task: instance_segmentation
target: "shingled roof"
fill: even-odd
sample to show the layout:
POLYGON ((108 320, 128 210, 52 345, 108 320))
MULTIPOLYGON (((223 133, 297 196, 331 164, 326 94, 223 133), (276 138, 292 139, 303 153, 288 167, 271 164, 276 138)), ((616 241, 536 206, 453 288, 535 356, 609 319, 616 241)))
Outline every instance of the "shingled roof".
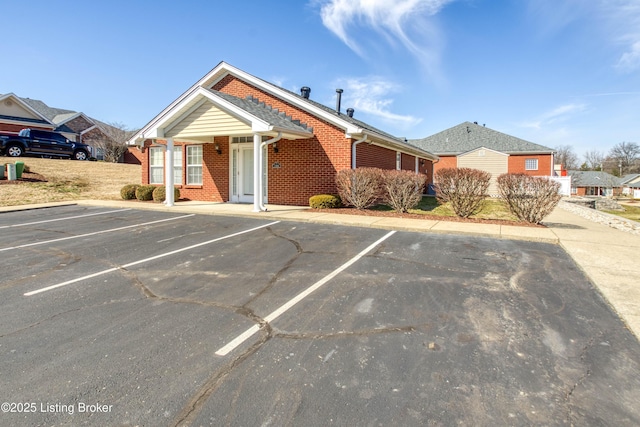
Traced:
POLYGON ((420 139, 411 139, 407 141, 411 144, 438 155, 458 155, 482 147, 509 154, 513 154, 554 153, 553 149, 493 130, 484 126, 473 123, 467 121, 428 137, 420 139))
POLYGON ((572 179, 573 186, 578 187, 601 187, 608 188, 621 186, 621 179, 604 171, 589 171, 569 170, 568 174, 572 179))

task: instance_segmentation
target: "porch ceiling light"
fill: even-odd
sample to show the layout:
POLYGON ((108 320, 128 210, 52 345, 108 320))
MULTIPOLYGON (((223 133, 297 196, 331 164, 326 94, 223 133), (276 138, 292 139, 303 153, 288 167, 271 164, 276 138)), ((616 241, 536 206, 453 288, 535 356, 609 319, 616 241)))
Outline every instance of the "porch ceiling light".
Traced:
POLYGON ((222 151, 219 145, 219 143, 215 143, 214 147, 218 155, 222 154, 222 151))

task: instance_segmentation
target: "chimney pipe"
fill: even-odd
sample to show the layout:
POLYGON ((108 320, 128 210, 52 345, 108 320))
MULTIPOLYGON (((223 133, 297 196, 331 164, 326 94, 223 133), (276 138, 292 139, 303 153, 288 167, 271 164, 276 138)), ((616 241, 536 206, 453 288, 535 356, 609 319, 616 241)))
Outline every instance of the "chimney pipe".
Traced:
POLYGON ((305 86, 300 89, 301 95, 303 98, 308 99, 309 99, 309 97, 311 90, 309 87, 305 86))
POLYGON ((336 106, 336 110, 338 114, 340 114, 341 104, 341 94, 343 93, 343 89, 336 89, 337 97, 336 106))
POLYGON ((349 117, 353 117, 354 111, 354 109, 352 108, 347 108, 346 112, 349 117))

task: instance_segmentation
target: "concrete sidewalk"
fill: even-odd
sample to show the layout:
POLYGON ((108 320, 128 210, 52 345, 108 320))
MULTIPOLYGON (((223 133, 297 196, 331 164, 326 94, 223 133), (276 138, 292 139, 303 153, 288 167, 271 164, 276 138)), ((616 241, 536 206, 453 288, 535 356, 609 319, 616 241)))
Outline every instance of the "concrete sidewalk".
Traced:
POLYGON ((124 201, 82 200, 82 201, 0 208, 0 212, 72 204, 118 208, 145 209, 173 212, 231 216, 256 217, 267 219, 324 223, 419 232, 463 234, 499 238, 535 241, 560 244, 582 269, 635 335, 640 338, 640 269, 637 262, 640 254, 640 236, 634 235, 593 222, 558 207, 544 221, 546 227, 532 227, 415 219, 339 214, 321 210, 312 210, 307 207, 300 207, 267 205, 268 212, 252 212, 252 205, 242 204, 197 202, 192 201, 178 202, 171 208, 161 204, 124 201))

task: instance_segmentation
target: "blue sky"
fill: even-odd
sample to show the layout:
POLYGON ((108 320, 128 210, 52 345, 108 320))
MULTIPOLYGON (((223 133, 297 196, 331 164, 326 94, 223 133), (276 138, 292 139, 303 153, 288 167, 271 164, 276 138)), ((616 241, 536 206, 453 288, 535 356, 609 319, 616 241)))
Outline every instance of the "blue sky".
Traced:
POLYGON ((465 121, 476 121, 491 128, 550 147, 570 144, 580 157, 586 150, 608 151, 615 143, 640 141, 640 0, 310 0, 124 1, 92 2, 71 0, 19 1, 0 0, 3 20, 0 42, 0 92, 42 100, 50 106, 81 111, 101 121, 123 123, 134 129, 142 126, 221 61, 294 91, 305 85, 311 87, 311 99, 335 107, 335 88, 344 88, 342 107, 354 107, 356 117, 395 135, 420 139, 465 121))

